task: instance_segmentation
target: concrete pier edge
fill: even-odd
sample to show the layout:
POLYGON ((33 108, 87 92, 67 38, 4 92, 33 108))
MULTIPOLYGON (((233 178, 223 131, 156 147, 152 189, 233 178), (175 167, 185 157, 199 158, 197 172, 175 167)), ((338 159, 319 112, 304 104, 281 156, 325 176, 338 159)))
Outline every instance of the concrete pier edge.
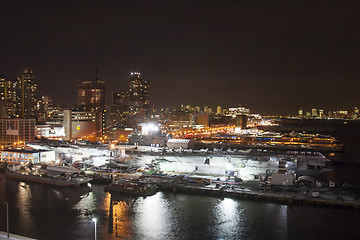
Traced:
MULTIPOLYGON (((13 240, 35 240, 37 239, 22 236, 10 233, 9 235, 9 239, 13 240)), ((0 231, 0 240, 7 239, 8 239, 7 236, 7 232, 0 231)))

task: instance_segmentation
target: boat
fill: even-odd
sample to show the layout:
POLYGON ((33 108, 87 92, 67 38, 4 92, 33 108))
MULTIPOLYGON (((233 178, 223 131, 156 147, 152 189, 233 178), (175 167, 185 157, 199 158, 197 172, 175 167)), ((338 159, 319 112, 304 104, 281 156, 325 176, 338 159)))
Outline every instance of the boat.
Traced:
POLYGON ((86 184, 90 182, 91 178, 87 177, 83 172, 76 169, 61 167, 42 165, 33 166, 27 165, 15 165, 11 166, 5 166, 5 175, 9 178, 25 181, 41 183, 59 186, 70 187, 78 187, 86 184))
POLYGON ((145 197, 153 195, 159 191, 159 187, 155 184, 144 182, 138 179, 134 180, 135 179, 122 179, 114 178, 111 184, 107 186, 106 186, 104 190, 111 193, 111 194, 116 193, 120 193, 118 194, 125 195, 138 196, 145 197))

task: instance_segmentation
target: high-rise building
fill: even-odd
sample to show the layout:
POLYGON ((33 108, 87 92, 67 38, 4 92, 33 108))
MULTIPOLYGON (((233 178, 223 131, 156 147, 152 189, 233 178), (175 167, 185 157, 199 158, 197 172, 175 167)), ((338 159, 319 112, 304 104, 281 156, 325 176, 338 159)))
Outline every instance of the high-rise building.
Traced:
POLYGON ((14 90, 15 95, 14 102, 14 108, 15 106, 14 113, 15 117, 26 118, 34 118, 37 116, 36 109, 36 105, 37 101, 36 100, 37 85, 35 82, 35 78, 32 69, 26 67, 20 77, 15 81, 14 86, 14 90))
POLYGON ((95 113, 96 117, 96 123, 98 132, 97 136, 103 136, 106 122, 105 96, 105 82, 100 80, 99 81, 99 76, 98 65, 97 63, 95 80, 87 80, 79 82, 77 87, 78 89, 78 105, 83 111, 88 112, 95 113))
POLYGON ((149 83, 148 81, 141 78, 140 77, 141 73, 137 72, 132 72, 130 76, 130 80, 129 84, 130 88, 129 91, 130 101, 132 101, 139 105, 140 105, 140 107, 146 106, 144 107, 149 106, 150 94, 150 88, 149 83))
POLYGON ((112 97, 111 112, 111 118, 112 122, 120 122, 130 113, 129 104, 129 92, 127 91, 122 91, 120 92, 114 92, 112 97))
POLYGON ((13 116, 14 114, 14 99, 15 95, 14 88, 14 82, 10 80, 5 79, 5 77, 1 76, 0 77, 0 118, 9 118, 13 116))
POLYGON ((324 117, 324 110, 319 110, 319 117, 322 118, 324 117))
POLYGON ((317 117, 318 115, 317 109, 312 109, 312 114, 311 112, 312 117, 317 117))
POLYGON ((298 115, 300 118, 304 117, 304 114, 303 109, 301 106, 298 111, 298 115))
POLYGON ((359 108, 358 107, 354 107, 353 119, 358 119, 359 117, 359 108))
POLYGON ((35 78, 31 69, 25 68, 23 72, 20 77, 15 80, 8 80, 3 77, 0 77, 0 101, 1 109, 0 116, 3 118, 37 118, 36 99, 37 85, 35 82, 35 78))
POLYGON ((37 113, 38 121, 43 122, 47 121, 49 113, 53 105, 53 103, 52 99, 47 96, 42 96, 37 102, 37 113))
POLYGON ((133 72, 130 74, 129 87, 129 91, 114 92, 113 95, 111 107, 111 118, 113 123, 117 122, 117 125, 120 126, 135 127, 138 123, 143 122, 147 119, 150 118, 151 112, 149 101, 150 99, 150 91, 149 81, 141 78, 139 72, 133 72))
POLYGON ((204 106, 204 112, 207 113, 208 111, 209 106, 208 108, 208 106, 204 106))
POLYGON ((105 108, 105 82, 103 81, 98 80, 92 81, 87 80, 85 81, 81 81, 78 85, 78 103, 79 107, 83 108, 84 111, 95 112, 100 112, 104 110, 105 108))
POLYGON ((37 86, 33 72, 30 68, 25 68, 20 76, 15 80, 8 80, 3 77, 0 77, 0 104, 1 108, 0 117, 3 118, 37 118, 37 100, 36 96, 37 90, 37 86))
POLYGON ((115 104, 126 104, 129 100, 129 92, 127 91, 120 91, 122 92, 117 92, 113 93, 112 103, 115 104))
POLYGON ((236 127, 242 128, 240 129, 245 129, 247 125, 248 117, 248 115, 238 115, 235 117, 236 127))
POLYGON ((332 111, 328 111, 328 118, 330 118, 334 117, 332 111))
POLYGON ((24 143, 26 142, 33 141, 35 137, 35 119, 0 119, 0 144, 19 144, 20 142, 24 143))
POLYGON ((222 115, 223 111, 222 113, 222 107, 221 106, 217 106, 217 110, 216 114, 218 115, 222 115))

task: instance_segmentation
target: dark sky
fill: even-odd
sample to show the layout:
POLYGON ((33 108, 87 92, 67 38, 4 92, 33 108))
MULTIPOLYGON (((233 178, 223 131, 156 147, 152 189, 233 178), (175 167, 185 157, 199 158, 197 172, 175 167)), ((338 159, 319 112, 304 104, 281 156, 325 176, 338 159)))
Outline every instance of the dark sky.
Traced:
POLYGON ((254 113, 296 113, 298 107, 325 109, 353 108, 360 105, 359 81, 360 77, 360 22, 360 1, 305 0, 301 1, 259 1, 253 0, 219 1, 178 1, 174 0, 160 1, 150 0, 136 1, 44 1, 4 1, 0 2, 0 73, 8 78, 16 78, 24 66, 31 66, 36 76, 40 92, 53 98, 57 104, 76 104, 76 84, 78 80, 95 79, 96 51, 100 49, 100 78, 106 81, 108 101, 112 91, 127 90, 129 72, 138 71, 151 82, 151 103, 157 106, 177 105, 181 104, 234 106, 246 103, 254 113))

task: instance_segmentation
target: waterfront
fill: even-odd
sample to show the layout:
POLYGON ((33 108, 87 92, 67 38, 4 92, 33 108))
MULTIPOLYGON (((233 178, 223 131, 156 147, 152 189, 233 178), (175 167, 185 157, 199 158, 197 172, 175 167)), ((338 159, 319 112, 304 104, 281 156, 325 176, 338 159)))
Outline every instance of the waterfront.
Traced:
MULTIPOLYGON (((97 216, 98 239, 265 239, 358 239, 360 235, 359 225, 360 221, 359 210, 315 207, 294 205, 284 205, 257 201, 239 200, 225 198, 167 193, 161 193, 145 198, 111 198, 111 194, 103 192, 104 185, 94 184, 90 187, 72 188, 55 187, 37 183, 26 183, 14 180, 8 179, 1 172, 0 177, 0 203, 9 202, 10 220, 10 232, 21 235, 38 239, 94 239, 94 223, 91 219, 97 216)), ((358 178, 359 166, 353 163, 360 159, 357 147, 358 121, 344 126, 346 138, 341 138, 346 144, 348 150, 344 153, 336 154, 331 158, 344 159, 352 162, 348 164, 334 164, 334 171, 323 175, 323 179, 330 179, 340 182, 359 184, 358 178)), ((0 207, 0 231, 6 231, 6 209, 4 203, 0 207)))
MULTIPOLYGON (((0 201, 8 201, 10 214, 10 232, 38 239, 93 239, 94 229, 93 217, 98 217, 98 239, 264 239, 358 239, 360 231, 357 227, 360 223, 359 211, 355 210, 283 205, 212 197, 177 194, 165 194, 160 192, 153 196, 145 198, 113 198, 113 214, 109 216, 111 195, 103 192, 103 185, 93 185, 91 189, 85 188, 59 188, 37 183, 25 183, 6 179, 2 173, 0 179, 0 201)), ((0 230, 5 231, 6 227, 5 216, 6 216, 5 205, 0 210, 0 230)))

